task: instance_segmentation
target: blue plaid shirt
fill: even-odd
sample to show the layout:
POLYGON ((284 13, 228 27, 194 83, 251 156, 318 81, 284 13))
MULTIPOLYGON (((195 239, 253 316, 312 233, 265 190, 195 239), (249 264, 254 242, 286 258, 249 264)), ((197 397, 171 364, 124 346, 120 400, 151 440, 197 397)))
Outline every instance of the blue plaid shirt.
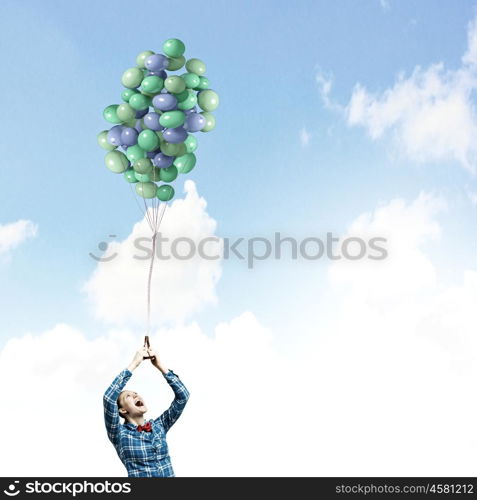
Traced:
POLYGON ((152 424, 152 432, 138 431, 135 425, 127 422, 121 424, 117 403, 118 396, 132 375, 129 370, 125 369, 116 377, 105 393, 103 398, 105 423, 109 440, 112 442, 122 462, 126 467, 129 477, 174 477, 174 473, 170 459, 166 439, 166 434, 182 413, 189 396, 189 392, 176 374, 170 370, 164 376, 174 392, 175 396, 174 400, 168 409, 157 418, 145 421, 152 424))

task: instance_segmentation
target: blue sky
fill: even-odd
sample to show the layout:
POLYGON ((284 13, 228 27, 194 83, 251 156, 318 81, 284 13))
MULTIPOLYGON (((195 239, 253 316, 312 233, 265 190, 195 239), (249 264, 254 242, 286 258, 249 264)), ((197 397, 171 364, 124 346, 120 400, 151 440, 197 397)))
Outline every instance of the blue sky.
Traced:
MULTIPOLYGON (((96 265, 87 255, 110 233, 125 238, 139 215, 127 189, 104 168, 102 151, 96 145, 96 133, 105 127, 101 112, 107 104, 119 101, 121 71, 132 65, 139 50, 159 50, 164 39, 174 36, 185 40, 188 55, 203 58, 208 66, 207 74, 221 98, 216 131, 199 137, 198 164, 190 176, 207 201, 209 214, 217 220, 220 236, 271 234, 276 231, 299 236, 341 232, 358 214, 396 196, 414 199, 421 189, 445 192, 452 201, 452 210, 443 216, 444 225, 454 232, 452 240, 434 250, 436 258, 446 260, 452 250, 457 257, 449 268, 472 264, 477 245, 474 233, 461 230, 474 223, 475 208, 465 201, 462 186, 475 182, 469 173, 446 163, 416 166, 411 160, 389 158, 386 141, 372 142, 361 128, 349 128, 339 115, 323 106, 315 76, 319 70, 333 76, 332 99, 345 106, 357 81, 376 93, 392 85, 398 73, 441 61, 450 69, 458 67, 467 44, 466 29, 475 12, 475 2, 431 2, 389 1, 387 7, 378 1, 222 2, 141 2, 140 7, 126 2, 5 1, 0 22, 0 43, 5 71, 0 83, 3 111, 1 224, 24 218, 39 224, 39 236, 15 251, 15 258, 1 265, 2 341, 16 334, 45 329, 58 321, 69 321, 94 335, 104 328, 89 313, 79 288, 96 265), (300 131, 304 126, 311 135, 310 145, 301 146, 300 131)), ((218 287, 219 303, 196 316, 206 327, 249 308, 284 337, 297 316, 306 317, 317 304, 299 285, 310 272, 322 277, 325 263, 299 265, 268 262, 249 272, 243 263, 227 263, 218 287), (287 304, 277 318, 276 304, 287 304), (272 286, 278 278, 288 285, 272 286)))

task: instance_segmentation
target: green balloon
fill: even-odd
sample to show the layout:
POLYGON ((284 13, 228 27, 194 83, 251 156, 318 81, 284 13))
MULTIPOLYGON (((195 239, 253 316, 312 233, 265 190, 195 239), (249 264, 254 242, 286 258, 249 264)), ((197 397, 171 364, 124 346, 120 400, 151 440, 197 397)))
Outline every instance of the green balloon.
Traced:
POLYGON ((163 45, 163 52, 168 56, 173 58, 177 58, 183 55, 185 51, 185 47, 184 43, 180 40, 175 38, 172 38, 165 41, 163 45))
POLYGON ((125 171, 123 175, 125 179, 128 183, 135 183, 139 181, 136 179, 135 172, 132 168, 127 168, 129 169, 125 171))
POLYGON ((165 141, 163 141, 160 146, 161 152, 168 156, 181 156, 183 150, 185 153, 185 147, 183 143, 177 144, 169 143, 165 141))
POLYGON ((156 197, 157 192, 157 186, 155 183, 151 182, 138 182, 136 185, 136 193, 140 196, 147 199, 156 197))
POLYGON ((136 91, 138 90, 132 89, 126 89, 121 93, 121 97, 125 102, 129 102, 131 96, 139 92, 136 91))
POLYGON ((219 97, 217 93, 212 90, 205 90, 200 92, 198 96, 198 103, 202 110, 209 112, 213 111, 218 108, 219 102, 219 97))
POLYGON ((137 172, 134 173, 136 181, 143 182, 148 182, 152 181, 149 174, 141 174, 137 172))
POLYGON ((176 166, 179 173, 187 173, 191 171, 194 167, 196 163, 196 156, 192 153, 186 153, 185 155, 179 156, 175 159, 173 165, 176 166))
POLYGON ((126 70, 123 74, 121 80, 122 84, 126 87, 131 89, 138 87, 141 83, 143 79, 144 75, 141 69, 137 67, 133 67, 126 70))
POLYGON ((204 127, 201 130, 201 132, 208 132, 214 129, 216 124, 216 122, 215 117, 211 114, 213 113, 205 112, 201 112, 200 114, 206 119, 206 123, 204 127))
POLYGON ((123 103, 118 106, 117 111, 117 115, 119 119, 121 119, 122 122, 126 122, 134 119, 136 115, 136 111, 127 103, 123 103))
POLYGON ((153 151, 158 148, 160 140, 156 133, 152 130, 147 129, 142 131, 141 131, 138 137, 138 145, 144 150, 148 152, 153 151))
POLYGON ((121 122, 117 115, 117 111, 118 105, 111 105, 107 107, 106 107, 103 112, 103 116, 108 122, 116 124, 122 123, 121 122))
POLYGON ((203 76, 201 76, 199 77, 200 81, 199 84, 194 88, 197 90, 205 90, 209 88, 210 84, 209 79, 203 76))
POLYGON ((121 152, 117 151, 111 151, 106 154, 105 163, 108 169, 115 173, 122 173, 126 171, 129 166, 129 162, 125 155, 121 152))
POLYGON ((173 111, 169 111, 165 112, 161 115, 159 119, 159 123, 164 127, 169 128, 175 128, 181 126, 185 122, 186 116, 183 111, 175 110, 173 111))
POLYGON ((182 92, 186 89, 186 85, 184 81, 180 76, 175 75, 171 76, 170 76, 165 80, 164 85, 167 90, 172 93, 177 94, 181 93, 182 92))
POLYGON ((167 184, 163 184, 157 188, 157 192, 156 194, 158 199, 162 201, 169 201, 173 198, 175 193, 173 187, 167 184))
POLYGON ((157 182, 161 181, 160 172, 163 169, 156 167, 154 167, 152 171, 149 175, 150 181, 157 182))
POLYGON ((204 62, 199 59, 195 58, 191 58, 193 59, 189 59, 186 63, 186 68, 188 72, 197 74, 198 76, 202 76, 206 71, 206 67, 204 62))
POLYGON ((107 138, 108 130, 104 130, 98 134, 97 139, 99 146, 108 151, 112 151, 112 150, 116 149, 117 146, 115 146, 107 142, 107 138))
POLYGON ((184 81, 188 89, 192 89, 198 86, 200 82, 200 77, 194 73, 186 73, 182 75, 181 76, 181 77, 184 81))
POLYGON ((154 53, 153 51, 147 50, 146 51, 140 52, 136 58, 136 63, 139 68, 144 69, 145 67, 145 59, 151 55, 155 54, 154 53))
POLYGON ((198 142, 196 137, 189 133, 184 143, 187 153, 191 153, 195 151, 196 150, 198 146, 198 142))
POLYGON ((176 100, 177 98, 178 103, 182 102, 188 98, 190 90, 186 89, 185 90, 177 94, 175 94, 176 100))
POLYGON ((174 181, 177 177, 178 175, 178 171, 176 166, 175 165, 171 165, 171 166, 167 168, 163 168, 159 169, 160 171, 160 180, 166 182, 170 182, 174 181))
POLYGON ((147 157, 146 156, 146 152, 138 145, 134 145, 129 147, 128 146, 126 153, 127 158, 133 163, 137 162, 139 159, 147 157))
POLYGON ((143 157, 138 159, 134 162, 133 167, 134 171, 140 174, 147 174, 147 175, 151 173, 153 169, 153 165, 150 159, 145 157, 143 157))
POLYGON ((151 76, 147 76, 142 82, 141 87, 144 91, 148 93, 155 94, 159 92, 163 89, 164 85, 164 80, 158 76, 153 75, 151 76))
POLYGON ((129 104, 133 109, 138 110, 142 110, 146 109, 150 106, 151 102, 151 101, 150 97, 140 93, 138 93, 130 97, 129 104))
POLYGON ((169 62, 167 68, 170 71, 174 71, 178 70, 183 67, 186 61, 185 56, 181 56, 176 58, 169 57, 169 62))
POLYGON ((124 125, 130 128, 135 128, 137 121, 135 117, 134 119, 123 122, 124 125))
POLYGON ((179 101, 177 108, 181 110, 186 110, 191 109, 195 106, 196 106, 198 101, 196 95, 194 91, 190 90, 189 92, 188 90, 188 95, 185 100, 179 101))

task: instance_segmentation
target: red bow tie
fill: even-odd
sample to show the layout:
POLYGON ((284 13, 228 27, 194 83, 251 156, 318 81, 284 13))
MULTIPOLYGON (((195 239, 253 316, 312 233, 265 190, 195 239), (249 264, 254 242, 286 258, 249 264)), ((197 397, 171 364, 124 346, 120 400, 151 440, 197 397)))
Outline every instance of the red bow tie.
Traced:
POLYGON ((141 425, 137 426, 137 430, 140 432, 144 431, 147 432, 151 432, 152 430, 151 422, 147 422, 145 425, 141 425))

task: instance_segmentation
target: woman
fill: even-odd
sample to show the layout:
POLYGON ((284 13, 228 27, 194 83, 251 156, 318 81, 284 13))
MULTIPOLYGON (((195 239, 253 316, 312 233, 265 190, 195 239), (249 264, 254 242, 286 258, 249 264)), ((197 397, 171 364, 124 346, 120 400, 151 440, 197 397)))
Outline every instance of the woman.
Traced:
POLYGON ((105 393, 103 398, 105 423, 109 440, 112 442, 122 462, 126 467, 129 477, 174 477, 174 473, 168 452, 166 437, 167 432, 180 416, 189 397, 189 392, 176 374, 164 367, 160 360, 158 353, 151 348, 143 347, 135 355, 131 364, 117 376, 105 393), (175 397, 169 408, 156 419, 145 420, 144 416, 147 411, 147 407, 142 397, 134 391, 123 390, 133 372, 147 356, 151 357, 152 364, 161 372, 168 383, 174 391, 175 397), (124 418, 124 423, 120 422, 120 417, 124 418))

